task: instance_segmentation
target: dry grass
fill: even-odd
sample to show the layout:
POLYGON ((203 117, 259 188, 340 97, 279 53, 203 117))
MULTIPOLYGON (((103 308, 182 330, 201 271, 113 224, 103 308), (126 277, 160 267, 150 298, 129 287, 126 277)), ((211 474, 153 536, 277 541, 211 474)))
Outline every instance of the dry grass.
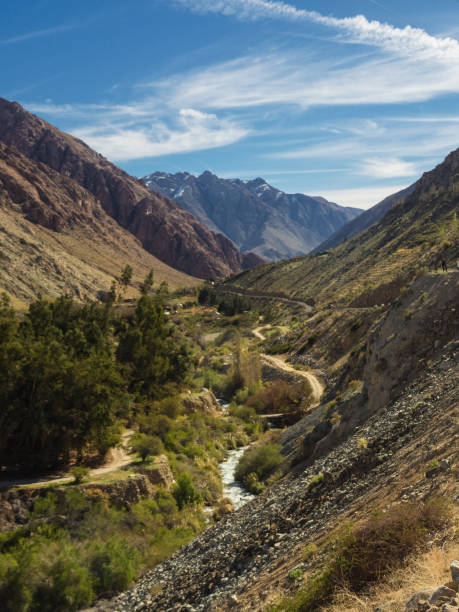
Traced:
POLYGON ((345 589, 340 590, 335 596, 333 601, 323 610, 329 612, 373 612, 376 608, 381 607, 388 612, 398 612, 404 608, 409 600, 416 592, 429 587, 438 587, 450 581, 449 566, 452 560, 459 558, 459 543, 456 537, 456 541, 449 541, 442 545, 435 545, 427 552, 410 560, 405 568, 394 571, 382 582, 368 590, 366 594, 357 594, 345 589))

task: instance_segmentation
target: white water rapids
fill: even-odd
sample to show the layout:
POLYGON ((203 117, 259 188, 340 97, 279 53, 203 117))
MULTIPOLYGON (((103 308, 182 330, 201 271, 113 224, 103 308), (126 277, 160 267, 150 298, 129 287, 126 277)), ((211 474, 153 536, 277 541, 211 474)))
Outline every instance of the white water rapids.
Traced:
POLYGON ((241 483, 235 481, 235 471, 240 458, 248 447, 244 447, 238 449, 229 451, 228 455, 226 460, 220 464, 220 469, 223 486, 223 497, 227 497, 231 499, 235 510, 239 509, 243 505, 254 498, 255 496, 246 490, 241 483))

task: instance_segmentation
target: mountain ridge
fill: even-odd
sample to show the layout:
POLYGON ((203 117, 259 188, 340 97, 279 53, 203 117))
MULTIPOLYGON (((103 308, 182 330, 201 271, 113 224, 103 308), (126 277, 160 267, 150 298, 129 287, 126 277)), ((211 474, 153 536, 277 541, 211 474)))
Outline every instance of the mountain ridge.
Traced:
POLYGON ((457 212, 459 205, 457 181, 459 165, 459 148, 449 154, 437 167, 423 175, 416 183, 412 193, 390 208, 378 222, 326 253, 317 253, 283 262, 265 265, 255 271, 241 274, 229 281, 233 286, 262 293, 272 292, 306 300, 312 297, 316 300, 344 303, 352 302, 373 291, 374 297, 384 298, 384 289, 378 293, 378 288, 396 282, 400 287, 421 269, 430 267, 442 258, 454 263, 459 255, 457 212))
POLYGON ((63 132, 24 109, 18 103, 0 99, 0 138, 5 144, 14 146, 26 157, 36 162, 41 162, 76 182, 99 200, 106 213, 140 240, 143 247, 162 261, 183 272, 200 277, 219 277, 245 268, 255 261, 261 263, 256 257, 241 255, 227 238, 213 233, 173 201, 159 194, 150 193, 141 181, 131 176, 88 147, 83 141, 63 132))
POLYGON ((342 242, 351 238, 380 220, 394 205, 413 193, 417 185, 417 181, 408 187, 385 198, 380 202, 349 222, 338 230, 323 242, 319 246, 315 248, 313 252, 320 252, 337 246, 342 242))
POLYGON ((167 281, 172 288, 197 285, 199 281, 168 266, 143 249, 139 241, 106 213, 97 199, 75 181, 60 174, 45 164, 34 162, 0 140, 0 261, 0 287, 20 304, 35 299, 38 294, 56 297, 65 292, 81 299, 96 297, 101 290, 108 290, 112 281, 127 263, 132 263, 134 281, 141 281, 149 271, 153 269, 156 282, 167 281))
POLYGON ((358 215, 362 211, 348 207, 341 207, 320 197, 313 197, 302 194, 287 194, 273 187, 260 177, 251 180, 231 179, 222 179, 210 172, 206 171, 198 176, 185 172, 170 174, 163 172, 156 172, 142 178, 147 187, 175 200, 211 229, 223 233, 243 252, 251 251, 268 260, 276 260, 305 254, 348 221, 358 215))

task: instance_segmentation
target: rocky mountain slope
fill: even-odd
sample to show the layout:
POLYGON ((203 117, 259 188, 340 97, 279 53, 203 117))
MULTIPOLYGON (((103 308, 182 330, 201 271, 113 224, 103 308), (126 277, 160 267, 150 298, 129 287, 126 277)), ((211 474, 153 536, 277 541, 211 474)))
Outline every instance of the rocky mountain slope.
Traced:
POLYGON ((185 173, 171 174, 156 172, 143 178, 145 184, 153 191, 175 200, 192 213, 211 230, 223 233, 243 252, 253 251, 267 260, 276 260, 306 254, 326 238, 362 212, 358 209, 339 206, 322 198, 316 198, 301 194, 287 194, 271 186, 260 178, 248 182, 237 179, 222 179, 207 171, 198 177, 185 173))
POLYGON ((145 250, 172 267, 197 277, 219 277, 248 267, 253 264, 260 263, 260 259, 252 255, 242 255, 225 236, 211 232, 177 204, 169 199, 149 191, 142 182, 130 176, 109 162, 78 139, 64 133, 37 117, 24 110, 19 104, 0 99, 0 140, 10 147, 14 147, 31 161, 43 163, 62 175, 74 181, 98 200, 103 210, 121 226, 137 238, 145 250))
MULTIPOLYGON (((270 265, 232 280, 232 292, 254 285, 266 301, 271 288, 271 316, 291 325, 289 361, 322 370, 326 388, 320 403, 279 438, 286 461, 284 477, 244 507, 219 522, 145 576, 135 587, 112 601, 101 601, 93 610, 144 611, 266 611, 284 595, 293 595, 301 586, 311 584, 311 591, 330 588, 315 607, 281 604, 275 610, 380 610, 394 612, 423 609, 451 610, 455 607, 404 608, 416 591, 410 592, 402 575, 393 593, 382 585, 382 602, 374 590, 350 591, 348 583, 341 593, 351 604, 341 606, 332 599, 341 586, 315 580, 325 561, 330 539, 338 530, 365 524, 369 516, 393 517, 405 507, 412 508, 440 499, 457 508, 457 462, 459 362, 459 325, 456 311, 459 303, 459 270, 430 271, 421 264, 441 256, 454 263, 458 254, 457 229, 459 151, 453 152, 439 167, 423 176, 413 194, 389 211, 381 221, 336 250, 336 256, 314 256, 270 265), (315 295, 315 307, 306 309, 300 301, 279 299, 274 290, 292 291, 279 278, 298 284, 301 273, 307 276, 297 295, 315 295), (366 270, 372 285, 359 277, 366 270)), ((455 550, 453 522, 447 532, 428 532, 418 541, 428 550, 455 550)), ((455 582, 455 590, 445 604, 449 606, 459 588, 455 582)))
POLYGON ((168 266, 143 249, 139 241, 129 232, 116 223, 103 209, 98 199, 75 181, 57 172, 45 164, 31 161, 16 149, 0 141, 0 277, 0 289, 20 302, 29 302, 39 294, 57 296, 64 292, 72 294, 81 299, 88 297, 95 298, 100 290, 108 289, 113 279, 127 263, 132 265, 134 272, 134 280, 141 281, 152 268, 156 282, 167 281, 171 287, 196 285, 197 280, 168 266))
POLYGON ((321 252, 336 247, 342 242, 351 238, 363 231, 381 219, 394 205, 413 193, 416 187, 416 182, 414 184, 403 190, 389 196, 351 221, 347 223, 314 249, 314 252, 321 252))
POLYGON ((391 208, 380 221, 326 254, 320 253, 264 266, 232 279, 231 286, 243 290, 247 288, 254 292, 283 294, 292 299, 313 299, 317 302, 360 305, 383 304, 388 294, 398 293, 407 282, 423 268, 429 268, 442 257, 454 267, 459 254, 459 226, 457 218, 459 207, 459 149, 448 155, 444 162, 431 171, 424 174, 410 195, 391 208))
MULTIPOLYGON (((440 495, 453 501, 458 499, 454 484, 454 443, 457 433, 452 425, 457 417, 457 387, 459 383, 459 353, 457 342, 445 345, 430 366, 424 370, 422 379, 405 388, 398 398, 367 419, 365 423, 325 455, 296 468, 295 472, 232 515, 224 519, 144 577, 135 587, 112 602, 101 602, 93 610, 144 611, 162 610, 173 611, 264 611, 284 593, 292 592, 291 571, 300 569, 308 575, 321 560, 305 560, 306 546, 319 548, 327 535, 341 525, 367 517, 369 508, 382 508, 386 511, 409 500, 419 502, 440 495), (441 467, 431 476, 428 467, 433 458, 441 467), (318 485, 310 485, 321 474, 318 485)), ((394 606, 383 608, 389 611, 404 610, 396 600, 394 606)))

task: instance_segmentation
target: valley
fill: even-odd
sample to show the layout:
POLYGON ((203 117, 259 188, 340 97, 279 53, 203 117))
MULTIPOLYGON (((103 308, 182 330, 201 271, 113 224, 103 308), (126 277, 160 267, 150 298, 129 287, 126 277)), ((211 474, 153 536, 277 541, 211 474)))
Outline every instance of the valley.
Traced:
MULTIPOLYGON (((0 314, 0 594, 6 611, 227 611, 306 612, 310 610, 409 612, 441 608, 405 607, 418 590, 446 585, 444 605, 453 606, 459 583, 448 576, 449 564, 457 558, 459 323, 458 149, 406 190, 384 200, 358 224, 352 208, 349 227, 343 217, 337 245, 288 251, 250 243, 251 250, 204 225, 166 195, 152 192, 84 144, 10 102, 0 102, 0 136, 1 303, 0 314), (430 575, 421 564, 426 557, 437 569, 430 575)), ((258 207, 274 188, 261 180, 245 182, 205 175, 203 180, 234 191, 249 190, 258 207)), ((287 193, 270 194, 287 208, 287 193)), ((314 208, 337 206, 316 198, 314 208)))

